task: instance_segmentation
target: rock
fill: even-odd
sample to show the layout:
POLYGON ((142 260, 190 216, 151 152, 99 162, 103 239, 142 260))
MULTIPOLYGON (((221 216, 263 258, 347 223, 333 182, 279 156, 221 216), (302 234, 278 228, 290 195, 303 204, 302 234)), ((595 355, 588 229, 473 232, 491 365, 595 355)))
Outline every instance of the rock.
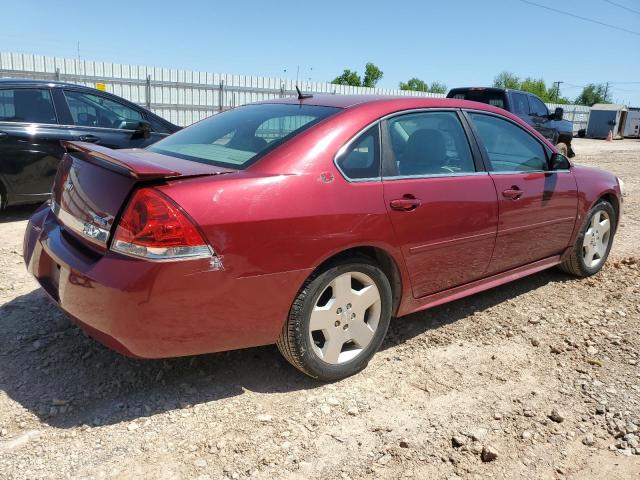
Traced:
POLYGON ((324 404, 320 406, 320 409, 323 414, 328 415, 331 411, 331 407, 328 405, 324 404))
POLYGON ((636 448, 640 446, 640 439, 636 435, 632 433, 628 433, 623 437, 629 447, 634 448, 636 448))
POLYGON ((404 439, 399 442, 399 446, 402 448, 409 448, 409 444, 407 440, 404 439))
POLYGON ((557 423, 562 423, 565 419, 566 417, 564 413, 556 408, 554 408, 549 415, 549 418, 553 421, 557 423))
POLYGON ((30 430, 12 439, 2 443, 0 443, 0 451, 10 451, 16 449, 25 445, 31 441, 39 438, 41 432, 37 430, 30 430))
POLYGON ((273 419, 271 415, 265 414, 260 414, 256 416, 257 420, 263 423, 268 423, 272 422, 273 419))
POLYGON ((127 427, 128 431, 134 431, 138 429, 139 427, 135 422, 131 422, 127 427))
POLYGON ((597 354, 598 353, 598 349, 592 346, 589 346, 587 349, 587 353, 592 356, 597 354))
POLYGON ((453 446, 457 448, 462 446, 466 444, 468 442, 468 438, 466 436, 462 435, 454 435, 451 440, 453 446))
POLYGON ((583 438, 582 443, 587 446, 591 446, 595 444, 595 439, 593 435, 594 434, 589 433, 583 438))
POLYGON ((473 440, 476 441, 483 441, 486 437, 488 432, 486 428, 484 428, 480 427, 470 432, 468 436, 473 440))
POLYGON ((596 413, 600 415, 604 414, 606 411, 606 406, 601 404, 596 407, 596 413))
POLYGON ((481 454, 481 458, 483 462, 491 462, 497 459, 498 455, 497 451, 494 447, 489 445, 485 445, 482 450, 481 454))
POLYGON ((207 462, 205 459, 199 458, 194 461, 194 465, 199 468, 203 468, 207 466, 207 462))
POLYGON ((625 428, 626 433, 634 433, 638 432, 639 429, 638 426, 631 422, 628 422, 625 428))
POLYGON ((326 401, 329 405, 335 406, 340 405, 340 401, 337 399, 333 397, 329 397, 326 401))
POLYGON ((359 409, 356 407, 350 407, 347 411, 348 414, 352 416, 357 416, 359 413, 359 409))
POLYGON ((377 463, 381 465, 385 465, 389 463, 390 462, 392 458, 391 455, 387 454, 386 454, 379 459, 378 459, 377 463))
POLYGON ((501 420, 503 417, 503 415, 499 412, 495 412, 493 418, 496 420, 501 420))
POLYGON ((521 437, 522 439, 526 440, 531 438, 532 436, 532 432, 528 430, 526 430, 522 432, 521 437))
POLYGON ((482 453, 484 447, 483 446, 480 442, 473 442, 467 447, 466 448, 472 453, 478 455, 482 453))
POLYGON ((531 338, 530 342, 532 346, 536 347, 540 345, 540 341, 536 338, 531 338))

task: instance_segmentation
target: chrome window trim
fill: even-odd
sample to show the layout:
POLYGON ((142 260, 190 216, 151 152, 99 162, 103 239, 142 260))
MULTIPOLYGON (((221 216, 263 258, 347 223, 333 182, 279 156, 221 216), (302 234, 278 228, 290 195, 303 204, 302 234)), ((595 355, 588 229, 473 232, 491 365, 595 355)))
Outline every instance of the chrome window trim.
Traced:
POLYGON ((413 179, 423 179, 438 178, 457 177, 480 176, 484 176, 489 175, 489 172, 463 172, 457 173, 453 172, 451 173, 435 174, 413 175, 404 175, 400 176, 384 177, 383 180, 384 182, 400 180, 413 179))
POLYGON ((531 170, 509 171, 493 171, 487 172, 493 175, 498 175, 519 174, 542 173, 548 174, 553 173, 568 173, 571 171, 567 169, 561 170, 531 170))

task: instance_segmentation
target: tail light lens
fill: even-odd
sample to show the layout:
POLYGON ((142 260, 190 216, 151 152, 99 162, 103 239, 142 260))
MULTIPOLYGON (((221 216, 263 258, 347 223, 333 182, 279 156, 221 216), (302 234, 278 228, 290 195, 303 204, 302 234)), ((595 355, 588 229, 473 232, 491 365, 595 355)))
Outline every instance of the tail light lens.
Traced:
POLYGON ((135 192, 128 204, 115 232, 111 249, 124 254, 154 260, 190 259, 197 258, 212 257, 214 253, 194 224, 180 208, 176 203, 154 188, 144 188, 135 192))

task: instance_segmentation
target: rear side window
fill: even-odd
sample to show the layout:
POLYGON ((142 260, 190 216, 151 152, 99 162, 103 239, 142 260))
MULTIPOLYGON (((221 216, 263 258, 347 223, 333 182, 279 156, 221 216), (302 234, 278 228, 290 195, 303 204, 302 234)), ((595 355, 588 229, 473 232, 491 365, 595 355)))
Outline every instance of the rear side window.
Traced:
POLYGON ((478 90, 469 90, 462 92, 454 92, 452 98, 456 99, 474 101, 492 105, 501 108, 505 108, 504 92, 487 90, 480 89, 478 90))
POLYGON ((131 129, 131 122, 138 122, 143 120, 142 114, 138 111, 125 105, 102 96, 76 91, 65 90, 65 95, 75 125, 81 126, 120 129, 131 129))
POLYGON ((186 128, 148 147, 149 151, 185 159, 225 167, 241 169, 245 168, 273 149, 324 119, 340 111, 340 108, 308 105, 286 104, 259 104, 240 107, 211 117, 186 128))
POLYGON ((55 110, 49 89, 2 89, 0 92, 0 121, 52 124, 57 123, 55 110))
POLYGON ((511 98, 513 102, 513 109, 514 113, 521 115, 529 115, 529 103, 526 94, 511 92, 511 98))
POLYGON ((344 175, 350 179, 372 179, 380 177, 379 126, 375 125, 362 134, 354 141, 349 146, 337 159, 337 164, 344 175))
POLYGON ((548 170, 546 153, 541 143, 523 129, 508 121, 497 117, 483 114, 471 113, 470 115, 485 149, 491 166, 491 170, 498 172, 515 172, 544 171, 548 170))
POLYGON ((391 172, 385 172, 385 178, 397 176, 415 176, 461 174, 475 172, 475 167, 467 137, 458 117, 455 112, 428 112, 424 113, 411 113, 392 118, 387 122, 393 157, 391 172))

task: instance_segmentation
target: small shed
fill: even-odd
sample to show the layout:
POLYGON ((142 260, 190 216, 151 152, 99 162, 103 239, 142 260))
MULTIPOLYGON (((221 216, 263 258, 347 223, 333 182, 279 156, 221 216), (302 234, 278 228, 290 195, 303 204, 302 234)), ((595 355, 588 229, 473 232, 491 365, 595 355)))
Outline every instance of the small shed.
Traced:
POLYGON ((613 104, 595 104, 591 109, 588 122, 586 136, 589 138, 606 138, 611 130, 614 139, 621 139, 624 135, 624 127, 628 111, 627 107, 623 105, 613 104))
POLYGON ((629 108, 629 110, 625 124, 624 131, 624 136, 634 138, 640 138, 640 108, 629 108))

